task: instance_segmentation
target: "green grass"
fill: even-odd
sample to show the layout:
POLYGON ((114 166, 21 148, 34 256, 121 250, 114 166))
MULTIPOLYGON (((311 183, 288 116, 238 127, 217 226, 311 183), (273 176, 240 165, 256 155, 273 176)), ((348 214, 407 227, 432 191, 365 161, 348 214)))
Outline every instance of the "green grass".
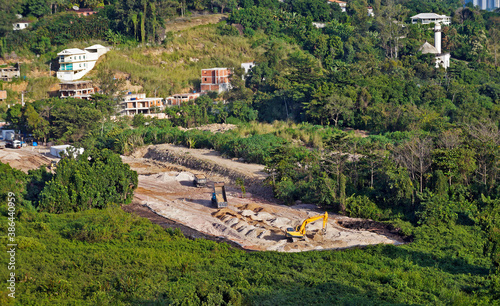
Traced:
MULTIPOLYGON (((135 44, 121 45, 112 50, 99 60, 97 65, 85 78, 95 79, 98 69, 109 69, 114 72, 119 73, 129 74, 132 85, 140 85, 148 96, 152 96, 156 90, 157 96, 165 97, 175 93, 187 92, 191 90, 199 90, 201 74, 201 69, 205 68, 222 67, 240 68, 241 63, 255 59, 264 52, 263 48, 252 46, 255 41, 263 38, 262 34, 255 35, 252 39, 241 36, 222 36, 218 34, 217 24, 199 26, 176 32, 167 39, 168 42, 160 46, 146 47, 139 47, 135 44)), ((29 93, 27 97, 34 100, 47 98, 47 93, 51 85, 59 82, 56 78, 40 77, 35 77, 31 71, 43 71, 48 70, 48 61, 56 57, 57 52, 67 48, 84 48, 94 44, 109 45, 105 42, 94 40, 86 42, 73 42, 52 52, 45 54, 38 59, 31 54, 24 55, 30 62, 22 64, 21 73, 27 76, 29 93)))
POLYGON ((56 84, 60 83, 60 80, 55 77, 43 77, 39 78, 32 78, 28 79, 27 93, 27 97, 34 101, 48 98, 49 96, 48 92, 50 87, 56 84))
MULTIPOLYGON (((319 251, 299 253, 284 253, 268 252, 248 253, 230 248, 226 245, 200 239, 191 241, 172 231, 166 231, 144 219, 132 216, 116 208, 106 210, 56 215, 23 212, 17 226, 19 248, 17 258, 17 305, 67 304, 82 305, 91 304, 108 305, 167 304, 230 304, 277 305, 318 304, 322 305, 423 304, 454 304, 461 305, 497 303, 499 277, 490 273, 491 261, 483 255, 482 234, 478 228, 465 226, 455 226, 451 228, 432 228, 422 227, 414 229, 415 243, 401 246, 384 245, 341 251, 319 251)), ((7 279, 6 256, 2 256, 0 264, 0 277, 7 279)), ((6 233, 6 217, 0 217, 1 233, 6 233)), ((2 305, 8 302, 6 288, 2 288, 2 305)), ((6 237, 0 238, 5 245, 6 237)))
POLYGON ((256 38, 249 39, 242 36, 220 36, 217 31, 217 25, 204 25, 173 33, 162 47, 136 48, 129 48, 125 47, 108 52, 99 63, 97 69, 109 69, 113 71, 129 74, 133 85, 142 85, 146 94, 152 94, 157 87, 158 96, 165 96, 176 93, 186 92, 190 90, 198 90, 201 76, 201 69, 205 68, 222 67, 240 68, 240 63, 255 59, 264 49, 251 47, 256 38))
MULTIPOLYGON (((296 142, 300 145, 305 145, 311 147, 320 148, 320 149, 324 147, 324 140, 332 135, 341 133, 341 130, 333 127, 314 125, 307 123, 295 123, 291 121, 276 121, 271 124, 258 122, 252 122, 238 126, 238 127, 234 132, 240 137, 247 137, 251 135, 262 135, 271 133, 290 142, 296 142)), ((356 136, 352 131, 348 135, 356 136)))

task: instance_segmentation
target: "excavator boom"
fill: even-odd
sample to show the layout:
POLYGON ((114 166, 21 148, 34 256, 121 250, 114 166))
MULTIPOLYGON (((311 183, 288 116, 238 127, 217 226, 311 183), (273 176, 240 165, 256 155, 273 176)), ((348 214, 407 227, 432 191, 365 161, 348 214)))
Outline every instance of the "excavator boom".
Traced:
POLYGON ((305 236, 306 232, 306 228, 307 224, 314 222, 318 220, 323 219, 323 232, 326 228, 326 226, 328 218, 328 214, 326 211, 325 214, 312 217, 309 218, 303 221, 302 224, 296 227, 295 230, 292 228, 288 228, 286 232, 286 237, 291 238, 302 238, 305 236))

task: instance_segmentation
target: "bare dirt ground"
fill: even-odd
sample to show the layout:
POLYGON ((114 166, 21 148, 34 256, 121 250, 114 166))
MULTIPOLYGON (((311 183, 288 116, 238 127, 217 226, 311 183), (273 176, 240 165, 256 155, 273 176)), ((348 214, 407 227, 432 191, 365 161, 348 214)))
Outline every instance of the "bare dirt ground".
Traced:
POLYGON ((49 152, 49 148, 41 146, 39 147, 24 147, 20 149, 16 149, 6 148, 0 149, 0 161, 3 163, 8 163, 12 167, 23 171, 27 173, 29 170, 38 168, 42 165, 49 165, 54 158, 46 153, 49 152))
POLYGON ((247 191, 266 197, 272 196, 271 188, 263 186, 262 182, 267 176, 262 165, 239 162, 238 160, 225 158, 221 156, 219 152, 213 150, 203 149, 190 149, 182 146, 178 146, 170 144, 163 144, 159 145, 152 145, 141 148, 133 153, 131 157, 138 158, 144 158, 157 161, 170 163, 174 165, 181 165, 185 167, 185 171, 193 171, 189 169, 197 169, 197 173, 201 173, 205 174, 209 177, 217 177, 217 181, 228 183, 232 183, 239 178, 243 179, 247 187, 247 191))
POLYGON ((201 238, 218 242, 225 242, 233 247, 247 251, 251 251, 252 250, 245 249, 241 246, 234 242, 230 240, 220 236, 215 236, 202 233, 192 228, 179 223, 173 220, 169 219, 157 214, 147 207, 141 204, 134 202, 133 204, 127 205, 122 206, 122 209, 127 212, 135 214, 141 217, 149 219, 151 222, 161 226, 161 227, 165 228, 180 229, 184 236, 190 239, 197 239, 201 238))
MULTIPOLYGON (((330 249, 339 249, 377 244, 401 244, 406 240, 398 235, 397 229, 369 220, 355 219, 333 214, 329 215, 326 233, 321 235, 322 220, 308 225, 305 239, 292 242, 285 238, 285 229, 301 224, 306 218, 325 213, 313 204, 302 204, 289 207, 277 203, 272 196, 270 188, 261 184, 266 175, 263 165, 243 163, 236 160, 224 158, 214 151, 208 150, 189 149, 167 144, 141 148, 131 156, 121 158, 139 173, 139 185, 135 193, 133 204, 122 209, 147 218, 164 227, 180 228, 185 236, 193 239, 200 238, 226 242, 236 247, 251 251, 270 250, 284 252, 294 252, 330 249), (214 182, 225 182, 229 207, 221 209, 214 208, 211 202, 212 187, 214 182), (194 174, 204 174, 210 179, 206 187, 198 188, 193 185, 194 174), (247 191, 244 197, 240 188, 233 183, 238 178, 244 178, 247 191)), ((0 161, 26 172, 47 164, 56 159, 48 155, 49 148, 40 146, 17 149, 0 149, 0 161)))
POLYGON ((285 238, 285 229, 301 224, 306 218, 325 213, 314 205, 303 204, 290 207, 278 204, 273 200, 268 187, 262 186, 261 182, 266 176, 261 165, 243 163, 222 157, 216 152, 209 150, 190 149, 167 144, 141 148, 131 156, 122 159, 139 173, 139 185, 135 193, 134 203, 137 208, 142 204, 157 214, 205 235, 221 239, 227 239, 247 250, 271 250, 285 252, 294 252, 330 249, 339 249, 383 243, 390 244, 400 244, 405 242, 395 231, 385 228, 378 223, 372 223, 356 228, 355 224, 363 220, 330 214, 325 235, 321 234, 322 220, 307 225, 306 239, 292 242, 285 238), (221 181, 226 182, 226 190, 228 198, 228 207, 220 209, 214 208, 211 202, 212 184, 221 181), (193 184, 194 174, 205 174, 209 179, 208 187, 196 188, 193 184), (233 184, 237 177, 244 177, 248 191, 244 198, 240 189, 233 184), (339 223, 349 225, 344 228, 339 223))

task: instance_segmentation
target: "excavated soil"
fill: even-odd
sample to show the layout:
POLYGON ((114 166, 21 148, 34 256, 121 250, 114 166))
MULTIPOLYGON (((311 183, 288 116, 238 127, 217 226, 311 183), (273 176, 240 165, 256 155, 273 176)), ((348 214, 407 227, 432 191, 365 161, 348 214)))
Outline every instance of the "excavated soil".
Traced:
POLYGON ((346 228, 358 230, 363 230, 382 234, 392 238, 404 241, 405 243, 409 243, 413 241, 413 237, 401 234, 401 229, 395 227, 391 224, 387 224, 365 219, 353 219, 342 220, 338 220, 338 224, 346 228))
POLYGON ((0 149, 0 162, 9 164, 12 167, 23 171, 27 173, 29 170, 36 169, 43 165, 49 165, 54 158, 47 154, 49 150, 48 148, 39 146, 41 147, 24 147, 20 149, 16 149, 6 148, 0 149))
MULTIPOLYGON (((283 252, 294 252, 331 249, 339 249, 377 244, 402 244, 412 239, 398 235, 398 229, 368 220, 354 219, 329 213, 326 233, 322 235, 322 220, 308 224, 306 238, 296 241, 290 241, 284 236, 286 228, 301 224, 306 218, 325 213, 314 205, 302 204, 289 207, 276 203, 269 187, 262 185, 262 181, 266 176, 261 165, 243 163, 238 161, 224 158, 214 151, 190 149, 171 145, 159 145, 143 148, 131 156, 122 156, 123 160, 139 173, 139 182, 132 205, 124 206, 124 210, 143 216, 164 227, 180 228, 186 237, 195 239, 204 238, 216 241, 224 241, 236 247, 251 251, 273 250, 283 252), (221 209, 214 208, 211 202, 212 187, 214 182, 225 182, 226 188, 228 207, 221 209), (195 187, 193 182, 195 174, 205 174, 209 180, 206 187, 195 187), (247 192, 243 195, 241 189, 233 183, 238 178, 244 178, 247 192)), ((0 149, 0 161, 26 172, 47 164, 56 159, 49 156, 47 147, 30 147, 19 149, 0 149)))
POLYGON ((266 176, 262 165, 248 164, 224 158, 212 151, 191 149, 170 145, 157 145, 144 148, 123 160, 139 173, 139 185, 134 198, 137 207, 147 207, 158 216, 162 216, 199 233, 220 239, 226 239, 245 249, 258 251, 271 250, 283 252, 294 252, 331 249, 339 249, 383 243, 388 244, 400 244, 406 241, 386 228, 349 228, 341 224, 350 224, 348 220, 361 220, 333 214, 329 215, 326 233, 322 235, 322 220, 308 224, 306 238, 296 241, 291 241, 285 237, 285 229, 301 224, 306 218, 325 213, 314 205, 302 204, 290 207, 277 204, 270 195, 269 187, 262 186, 262 181, 266 176), (220 209, 213 207, 211 197, 213 182, 225 182, 228 201, 228 207, 220 209), (194 174, 205 174, 209 179, 206 187, 196 188, 193 183, 194 174), (244 178, 247 191, 244 198, 240 188, 234 185, 234 180, 239 177, 244 178))
POLYGON ((181 146, 169 144, 161 144, 159 145, 152 145, 143 147, 134 152, 128 159, 135 158, 144 161, 144 159, 153 160, 157 163, 159 162, 168 163, 170 168, 174 167, 183 166, 183 169, 193 169, 208 176, 215 176, 219 181, 227 183, 233 183, 240 178, 244 180, 247 191, 251 193, 255 193, 265 197, 272 197, 272 192, 271 188, 264 186, 262 182, 267 178, 267 173, 265 173, 263 165, 239 162, 238 160, 225 158, 221 156, 219 152, 213 150, 203 149, 191 149, 181 146))

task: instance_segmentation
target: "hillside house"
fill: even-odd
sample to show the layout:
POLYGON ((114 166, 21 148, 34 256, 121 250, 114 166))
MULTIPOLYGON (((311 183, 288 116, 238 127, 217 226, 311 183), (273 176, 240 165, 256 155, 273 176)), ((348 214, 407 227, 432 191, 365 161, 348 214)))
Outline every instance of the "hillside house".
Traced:
POLYGON ((80 17, 84 16, 90 16, 98 13, 98 12, 90 8, 80 8, 77 7, 67 10, 76 14, 80 17))
POLYGON ((443 53, 441 47, 441 27, 439 23, 437 23, 434 30, 435 32, 435 44, 434 46, 427 42, 424 43, 419 50, 423 54, 435 54, 435 67, 438 68, 441 66, 447 69, 450 65, 450 57, 451 59, 450 53, 443 53))
POLYGON ((175 94, 172 96, 166 98, 166 105, 171 106, 179 106, 183 103, 185 103, 191 100, 195 100, 196 99, 202 95, 201 93, 186 93, 182 94, 175 94))
POLYGON ((19 20, 14 23, 13 24, 13 30, 22 30, 28 28, 32 21, 26 20, 19 20))
POLYGON ((474 7, 478 7, 482 10, 494 10, 498 8, 500 8, 500 0, 467 0, 464 2, 468 3, 472 3, 474 7))
POLYGON ((226 68, 212 68, 208 69, 202 69, 201 78, 201 92, 214 91, 220 93, 229 90, 231 87, 229 77, 232 73, 230 69, 226 68))
POLYGON ((152 109, 157 107, 160 111, 164 108, 162 98, 147 98, 145 93, 132 94, 134 93, 129 92, 123 99, 120 104, 121 108, 120 113, 122 115, 149 114, 153 113, 152 109))
POLYGON ((328 0, 328 3, 332 4, 336 4, 340 6, 342 12, 346 12, 347 2, 339 0, 328 0))
POLYGON ((373 12, 373 7, 369 6, 367 8, 367 13, 369 17, 375 17, 374 10, 373 12))
POLYGON ((445 15, 441 15, 433 13, 422 13, 411 17, 411 21, 413 25, 418 23, 425 24, 431 24, 431 23, 447 25, 451 24, 451 17, 445 15))
MULTIPOLYGON (((242 67, 244 69, 244 73, 242 77, 243 80, 245 80, 247 75, 250 71, 255 65, 255 63, 253 60, 252 62, 248 62, 244 63, 241 64, 241 69, 242 67)), ((313 24, 314 26, 314 21, 313 24)))
POLYGON ((12 67, 0 68, 0 80, 4 81, 5 82, 9 82, 13 80, 13 78, 19 78, 20 76, 20 71, 18 67, 16 67, 10 66, 12 67))
POLYGON ((91 81, 75 81, 71 82, 60 83, 61 90, 60 88, 59 94, 60 98, 67 98, 69 97, 77 99, 83 99, 90 100, 91 95, 95 93, 95 90, 93 86, 91 81))
POLYGON ((94 45, 83 50, 76 48, 66 49, 57 54, 59 57, 59 62, 60 66, 56 77, 63 81, 75 81, 80 79, 93 69, 99 57, 106 53, 109 49, 101 45, 94 45))

